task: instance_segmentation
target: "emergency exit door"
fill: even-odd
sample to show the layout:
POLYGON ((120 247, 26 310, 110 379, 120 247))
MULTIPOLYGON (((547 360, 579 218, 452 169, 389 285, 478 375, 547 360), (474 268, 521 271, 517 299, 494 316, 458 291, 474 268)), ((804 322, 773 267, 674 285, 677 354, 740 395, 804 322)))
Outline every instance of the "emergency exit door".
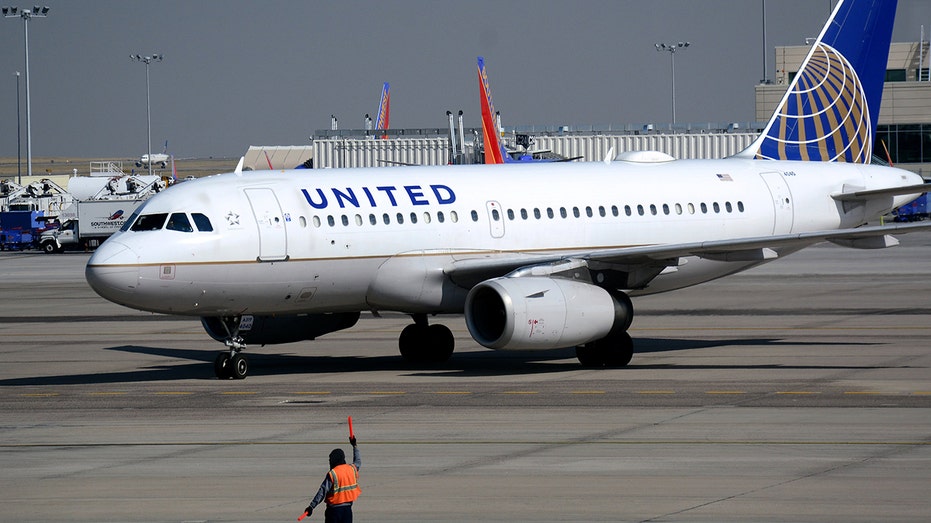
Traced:
POLYGON ((250 188, 244 190, 249 201, 257 224, 259 241, 258 261, 279 261, 288 259, 287 248, 287 238, 284 217, 279 203, 272 189, 268 188, 250 188))

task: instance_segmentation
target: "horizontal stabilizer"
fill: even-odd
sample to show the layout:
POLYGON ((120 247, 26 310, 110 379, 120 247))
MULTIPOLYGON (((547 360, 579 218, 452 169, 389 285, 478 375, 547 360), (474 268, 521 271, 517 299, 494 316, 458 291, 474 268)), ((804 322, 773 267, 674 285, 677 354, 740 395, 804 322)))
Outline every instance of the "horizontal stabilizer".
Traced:
POLYGON ((908 186, 898 187, 883 189, 846 192, 832 194, 831 197, 838 201, 866 201, 880 197, 904 195, 919 195, 931 191, 931 183, 908 186))

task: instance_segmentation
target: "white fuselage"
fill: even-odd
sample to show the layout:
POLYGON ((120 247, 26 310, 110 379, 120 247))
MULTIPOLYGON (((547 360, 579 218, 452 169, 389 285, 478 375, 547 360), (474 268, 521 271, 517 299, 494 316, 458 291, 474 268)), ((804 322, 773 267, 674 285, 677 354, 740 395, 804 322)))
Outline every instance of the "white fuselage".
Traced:
MULTIPOLYGON (((449 270, 467 259, 526 256, 529 266, 537 255, 581 253, 625 247, 759 237, 859 226, 909 199, 901 196, 846 209, 831 194, 920 184, 918 176, 903 170, 865 165, 725 159, 647 163, 612 162, 536 164, 495 166, 404 167, 375 169, 274 171, 219 175, 176 186, 150 199, 140 211, 144 214, 200 213, 210 219, 212 231, 155 230, 118 232, 93 255, 87 267, 88 280, 100 294, 115 302, 147 311, 202 316, 384 310, 418 313, 461 312, 468 288, 446 277, 449 270)), ((728 262, 694 258, 674 270, 666 271, 643 288, 630 290, 632 295, 666 291, 707 281, 756 265, 761 261, 728 262)))

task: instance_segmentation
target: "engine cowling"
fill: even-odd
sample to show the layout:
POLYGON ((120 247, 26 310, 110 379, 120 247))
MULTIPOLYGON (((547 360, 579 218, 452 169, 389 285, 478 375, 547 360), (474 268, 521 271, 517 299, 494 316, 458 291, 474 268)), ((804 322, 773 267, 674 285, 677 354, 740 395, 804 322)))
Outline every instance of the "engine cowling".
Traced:
POLYGON ((238 333, 246 344, 257 344, 262 345, 288 343, 315 339, 318 336, 352 327, 359 320, 360 312, 351 313, 311 314, 271 316, 256 316, 244 315, 232 325, 227 324, 228 330, 224 325, 223 321, 231 321, 227 318, 213 317, 201 317, 205 331, 214 339, 221 342, 225 341, 231 332, 238 328, 238 333))
POLYGON ((475 286, 466 298, 465 317, 467 326, 473 338, 484 346, 495 349, 515 350, 563 348, 579 345, 605 337, 616 326, 626 330, 632 317, 632 308, 625 294, 620 300, 601 287, 579 281, 545 277, 505 277, 485 281, 475 286))

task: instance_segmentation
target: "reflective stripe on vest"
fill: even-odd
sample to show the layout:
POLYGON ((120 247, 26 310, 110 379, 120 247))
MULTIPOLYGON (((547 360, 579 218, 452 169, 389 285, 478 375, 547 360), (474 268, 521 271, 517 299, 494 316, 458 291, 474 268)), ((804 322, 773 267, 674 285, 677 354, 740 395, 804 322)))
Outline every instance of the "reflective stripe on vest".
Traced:
POLYGON ((326 497, 326 503, 330 505, 335 505, 352 502, 359 497, 361 490, 358 484, 358 472, 354 465, 343 464, 337 466, 328 472, 333 485, 331 490, 326 497))

